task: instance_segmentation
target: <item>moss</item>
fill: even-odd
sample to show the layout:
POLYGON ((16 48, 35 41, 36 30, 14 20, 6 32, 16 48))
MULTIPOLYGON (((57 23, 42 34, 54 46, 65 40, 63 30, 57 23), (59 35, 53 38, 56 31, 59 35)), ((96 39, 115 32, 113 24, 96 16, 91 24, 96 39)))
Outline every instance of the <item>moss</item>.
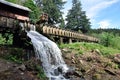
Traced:
POLYGON ((92 77, 92 80, 101 80, 101 75, 96 73, 96 75, 95 73, 92 77))
POLYGON ((79 54, 83 54, 85 52, 83 50, 79 50, 79 54))

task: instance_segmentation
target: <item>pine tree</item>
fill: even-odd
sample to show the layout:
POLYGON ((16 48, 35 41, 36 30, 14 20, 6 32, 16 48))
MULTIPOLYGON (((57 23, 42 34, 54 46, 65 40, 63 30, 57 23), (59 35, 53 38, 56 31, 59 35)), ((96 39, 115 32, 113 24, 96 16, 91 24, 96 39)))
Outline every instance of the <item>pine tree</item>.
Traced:
POLYGON ((60 23, 63 28, 64 24, 62 14, 61 9, 63 9, 63 6, 65 2, 64 2, 61 0, 35 0, 36 4, 40 7, 41 7, 43 12, 48 14, 48 15, 53 21, 53 22, 57 24, 58 23, 60 23))
POLYGON ((90 23, 88 18, 87 20, 87 17, 85 13, 85 11, 82 11, 81 4, 79 0, 72 0, 72 7, 69 11, 67 15, 66 22, 67 20, 66 28, 77 31, 81 30, 83 33, 89 32, 88 31, 90 28, 90 23))
POLYGON ((31 11, 29 16, 31 21, 34 23, 37 21, 38 21, 39 17, 41 13, 40 8, 32 1, 34 0, 25 0, 23 4, 23 6, 25 6, 31 9, 33 11, 31 11))

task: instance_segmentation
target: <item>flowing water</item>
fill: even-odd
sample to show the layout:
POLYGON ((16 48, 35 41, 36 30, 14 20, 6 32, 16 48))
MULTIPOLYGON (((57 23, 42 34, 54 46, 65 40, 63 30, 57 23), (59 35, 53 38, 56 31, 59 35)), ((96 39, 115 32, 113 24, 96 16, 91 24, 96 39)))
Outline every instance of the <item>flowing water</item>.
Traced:
POLYGON ((35 31, 31 30, 32 31, 28 31, 27 34, 31 39, 32 44, 33 44, 36 55, 36 58, 40 59, 42 61, 42 65, 45 73, 46 75, 49 79, 50 80, 67 80, 69 79, 65 79, 64 74, 65 76, 65 74, 68 70, 68 68, 64 61, 62 57, 62 55, 61 51, 56 44, 55 42, 54 44, 54 42, 50 40, 46 37, 35 31))

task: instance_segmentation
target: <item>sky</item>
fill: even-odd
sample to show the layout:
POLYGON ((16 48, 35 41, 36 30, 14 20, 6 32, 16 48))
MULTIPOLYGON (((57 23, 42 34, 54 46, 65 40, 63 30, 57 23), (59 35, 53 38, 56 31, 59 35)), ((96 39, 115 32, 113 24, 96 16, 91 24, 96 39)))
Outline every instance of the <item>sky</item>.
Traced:
MULTIPOLYGON (((91 28, 96 29, 100 28, 104 29, 109 28, 115 28, 120 29, 120 0, 80 0, 82 5, 82 10, 87 12, 86 13, 87 16, 90 20, 92 26, 91 27, 91 28)), ((72 0, 64 0, 62 1, 67 1, 67 2, 64 6, 63 13, 64 11, 63 17, 66 18, 65 16, 66 16, 69 9, 71 9, 72 5, 72 0)))

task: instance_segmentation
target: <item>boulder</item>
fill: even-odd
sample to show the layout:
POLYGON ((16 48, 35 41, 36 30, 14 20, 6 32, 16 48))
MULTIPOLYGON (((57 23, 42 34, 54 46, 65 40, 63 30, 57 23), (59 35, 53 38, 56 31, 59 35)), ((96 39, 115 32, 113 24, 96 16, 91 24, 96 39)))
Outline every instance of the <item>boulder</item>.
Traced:
POLYGON ((25 71, 26 69, 25 65, 23 64, 18 67, 16 68, 22 71, 25 71))
POLYGON ((120 63, 120 54, 117 54, 114 58, 114 60, 116 63, 120 63))

